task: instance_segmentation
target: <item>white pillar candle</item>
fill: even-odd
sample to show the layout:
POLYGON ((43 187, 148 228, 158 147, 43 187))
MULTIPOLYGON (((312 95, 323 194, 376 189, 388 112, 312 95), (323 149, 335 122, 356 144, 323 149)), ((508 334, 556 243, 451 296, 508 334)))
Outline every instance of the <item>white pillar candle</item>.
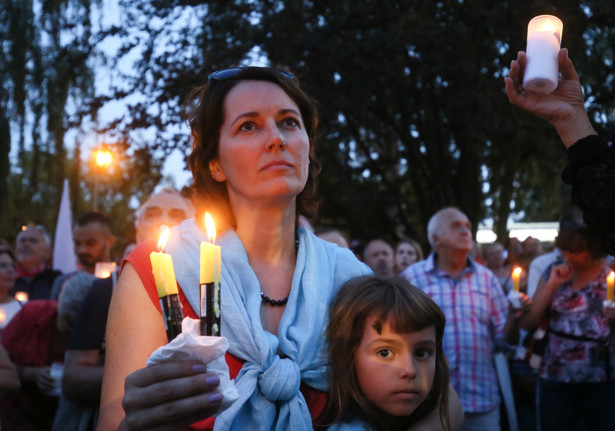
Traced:
POLYGON ((558 62, 557 58, 561 42, 563 27, 562 22, 556 17, 548 15, 540 15, 532 19, 528 24, 527 43, 526 51, 527 61, 524 74, 523 84, 524 90, 532 92, 546 94, 550 93, 556 89, 558 84, 558 62))

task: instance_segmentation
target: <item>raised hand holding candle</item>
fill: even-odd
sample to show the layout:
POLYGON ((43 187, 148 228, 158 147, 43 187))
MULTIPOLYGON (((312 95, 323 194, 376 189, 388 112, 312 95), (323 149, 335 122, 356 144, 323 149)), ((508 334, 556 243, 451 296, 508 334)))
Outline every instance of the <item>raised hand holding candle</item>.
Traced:
POLYGON ((558 82, 558 62, 557 58, 562 38, 563 24, 557 17, 549 15, 540 15, 532 19, 528 25, 526 53, 527 57, 527 62, 524 73, 523 88, 527 91, 538 93, 547 94, 552 92, 557 88, 558 82))
POLYGON ((172 257, 163 251, 167 241, 169 232, 167 226, 161 226, 161 235, 158 244, 159 252, 151 252, 150 259, 157 289, 168 341, 172 341, 175 337, 181 333, 181 325, 183 318, 183 314, 178 292, 176 280, 172 261, 172 257))
POLYGON ((214 244, 216 234, 213 220, 207 212, 205 215, 205 223, 208 240, 207 242, 203 241, 200 245, 200 307, 201 335, 214 336, 220 336, 220 319, 221 315, 220 302, 221 272, 221 247, 214 244))

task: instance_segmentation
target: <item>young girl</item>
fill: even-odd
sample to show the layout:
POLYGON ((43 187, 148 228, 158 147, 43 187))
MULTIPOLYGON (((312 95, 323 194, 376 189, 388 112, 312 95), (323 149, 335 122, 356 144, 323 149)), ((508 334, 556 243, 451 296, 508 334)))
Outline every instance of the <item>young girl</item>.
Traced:
POLYGON ((326 407, 320 418, 321 429, 335 430, 346 429, 405 430, 432 412, 440 401, 439 416, 443 429, 450 430, 448 406, 449 371, 442 347, 442 340, 446 317, 430 297, 402 278, 380 279, 373 276, 361 276, 348 281, 340 289, 331 305, 329 316, 328 337, 330 391, 326 407))

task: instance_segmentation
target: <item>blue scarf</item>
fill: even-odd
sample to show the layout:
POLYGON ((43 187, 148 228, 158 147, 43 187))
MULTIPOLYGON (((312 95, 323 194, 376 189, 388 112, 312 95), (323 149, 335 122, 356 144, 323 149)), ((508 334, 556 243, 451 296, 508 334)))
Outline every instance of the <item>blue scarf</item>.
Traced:
MULTIPOLYGON (((353 277, 370 273, 370 269, 355 258, 351 251, 319 239, 301 226, 298 230, 299 244, 296 265, 288 301, 278 329, 277 337, 263 329, 260 318, 261 299, 259 282, 249 263, 243 244, 234 231, 227 232, 219 240, 222 255, 221 292, 222 313, 221 332, 230 342, 229 352, 245 362, 235 381, 240 397, 216 418, 214 430, 312 430, 312 421, 306 402, 299 389, 301 381, 318 390, 327 390, 327 364, 324 332, 326 327, 329 302, 343 282, 353 277), (287 357, 282 358, 276 353, 282 350, 287 357)), ((191 218, 172 230, 166 250, 172 255, 177 279, 193 309, 199 311, 199 243, 206 240, 205 234, 191 218)))

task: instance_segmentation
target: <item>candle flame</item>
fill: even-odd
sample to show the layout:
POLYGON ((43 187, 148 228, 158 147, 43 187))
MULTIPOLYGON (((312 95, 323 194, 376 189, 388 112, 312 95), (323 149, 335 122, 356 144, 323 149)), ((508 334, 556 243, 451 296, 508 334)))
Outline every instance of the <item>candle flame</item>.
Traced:
POLYGON ((4 323, 6 319, 6 315, 4 310, 0 309, 0 324, 2 324, 4 323))
POLYGON ((607 277, 607 282, 614 284, 615 282, 615 272, 611 271, 609 275, 607 277))
POLYGON ((207 235, 209 242, 214 243, 215 241, 216 235, 215 226, 212 218, 209 213, 205 213, 205 223, 207 235))
POLYGON ((15 299, 16 299, 21 302, 24 302, 28 301, 28 293, 26 292, 20 291, 15 293, 15 299))
POLYGON ((550 32, 556 32, 556 29, 552 22, 546 21, 540 26, 539 31, 550 32))
POLYGON ((517 266, 513 270, 513 277, 519 277, 522 271, 522 268, 517 266))
POLYGON ((164 225, 160 225, 161 232, 158 243, 158 251, 163 252, 168 240, 169 230, 168 226, 164 225))

